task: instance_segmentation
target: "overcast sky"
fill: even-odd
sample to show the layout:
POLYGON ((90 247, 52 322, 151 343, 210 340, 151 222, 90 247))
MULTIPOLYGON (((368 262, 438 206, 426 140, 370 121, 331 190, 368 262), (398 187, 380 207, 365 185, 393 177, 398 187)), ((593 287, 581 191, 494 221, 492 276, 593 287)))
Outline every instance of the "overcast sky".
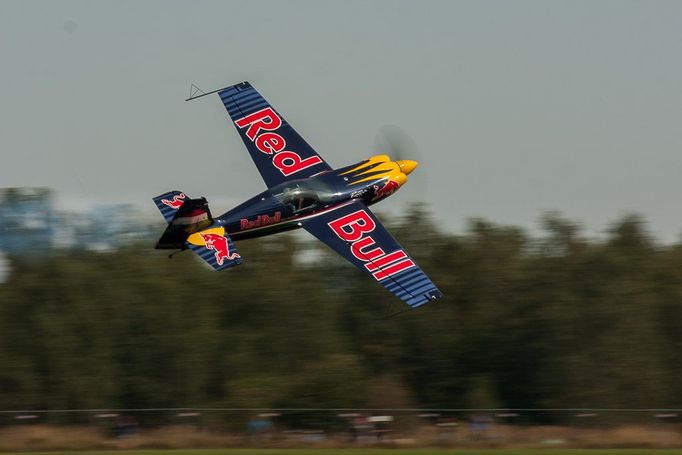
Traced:
POLYGON ((195 196, 205 195, 218 214, 265 188, 217 96, 185 103, 191 81, 208 91, 248 79, 333 167, 346 165, 375 154, 375 137, 382 125, 399 125, 419 147, 422 164, 402 191, 376 208, 393 211, 417 198, 429 198, 436 217, 448 230, 461 231, 468 218, 480 216, 502 223, 533 227, 544 210, 554 209, 587 225, 589 234, 603 232, 613 220, 631 211, 646 216, 651 232, 668 241, 677 239, 682 229, 682 1, 411 1, 273 1, 205 2, 136 1, 0 1, 0 135, 2 147, 0 186, 48 186, 57 189, 61 205, 131 202, 152 213, 151 197, 173 188, 195 196))

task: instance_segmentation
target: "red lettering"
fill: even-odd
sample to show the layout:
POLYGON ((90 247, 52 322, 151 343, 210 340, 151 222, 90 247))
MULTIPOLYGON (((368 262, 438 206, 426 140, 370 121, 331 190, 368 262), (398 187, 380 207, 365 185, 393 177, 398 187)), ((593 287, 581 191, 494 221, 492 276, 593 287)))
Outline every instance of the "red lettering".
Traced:
POLYGON ((367 251, 363 251, 363 249, 376 244, 372 236, 368 236, 360 239, 351 244, 351 252, 356 258, 366 262, 367 261, 372 261, 377 258, 385 254, 385 252, 379 247, 367 251))
POLYGON ((327 223, 339 238, 348 242, 352 242, 350 248, 354 257, 364 262, 365 268, 379 281, 415 266, 415 264, 402 249, 386 254, 381 247, 377 246, 375 240, 370 236, 362 236, 368 232, 372 232, 377 226, 368 213, 363 210, 359 210, 327 223))
POLYGON ((285 140, 277 133, 269 132, 265 132, 257 137, 255 141, 256 147, 262 152, 267 154, 271 154, 276 153, 281 151, 285 148, 286 144, 285 140))
POLYGON ((371 272, 377 269, 381 269, 386 266, 396 261, 407 257, 406 253, 402 250, 398 250, 386 255, 375 261, 365 264, 366 269, 371 272))
POLYGON ((240 229, 242 230, 251 229, 272 224, 280 223, 281 219, 281 211, 276 211, 273 216, 267 215, 269 214, 258 215, 255 220, 251 221, 245 218, 240 219, 240 229))
POLYGON ((261 129, 272 131, 278 129, 282 124, 280 117, 276 114, 272 108, 268 107, 251 114, 236 121, 235 124, 241 129, 248 125, 249 127, 246 134, 252 141, 255 139, 261 129))
POLYGON ((320 163, 323 162, 319 156, 313 156, 303 159, 295 152, 287 151, 283 151, 276 154, 273 159, 273 164, 281 171, 283 175, 288 176, 295 173, 320 163))
POLYGON ((337 236, 346 241, 350 242, 354 242, 360 239, 365 232, 370 232, 374 230, 376 226, 371 217, 363 210, 359 210, 355 212, 342 217, 329 223, 330 228, 335 232, 337 236))
POLYGON ((285 139, 280 135, 271 131, 277 130, 282 125, 282 121, 272 108, 268 107, 263 109, 235 121, 236 126, 241 129, 247 127, 246 136, 255 143, 258 150, 266 154, 271 155, 275 154, 273 158, 273 165, 285 176, 289 176, 309 167, 322 163, 322 159, 317 156, 313 156, 303 159, 297 153, 290 151, 284 151, 286 144, 285 139), (260 130, 270 131, 259 135, 260 130))
POLYGON ((407 258, 398 262, 383 269, 376 271, 372 273, 375 279, 379 281, 388 277, 396 274, 411 267, 415 266, 415 263, 411 259, 407 258))

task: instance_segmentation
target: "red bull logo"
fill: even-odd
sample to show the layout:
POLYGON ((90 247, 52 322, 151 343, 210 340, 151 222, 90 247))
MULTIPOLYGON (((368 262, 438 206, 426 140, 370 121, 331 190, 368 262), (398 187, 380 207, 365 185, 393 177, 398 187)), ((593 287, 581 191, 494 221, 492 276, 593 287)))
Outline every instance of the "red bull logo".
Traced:
POLYGON ((257 149, 264 154, 272 156, 272 164, 285 176, 289 176, 309 167, 322 163, 321 157, 314 155, 303 159, 298 153, 285 150, 286 142, 284 138, 275 131, 281 127, 283 123, 281 119, 271 107, 267 107, 237 120, 235 122, 239 130, 247 128, 244 136, 254 143, 257 149))
POLYGON ((388 180, 381 188, 377 185, 373 185, 374 193, 372 200, 373 201, 379 200, 389 196, 395 192, 400 188, 400 185, 396 182, 392 180, 388 180))
POLYGON ((206 248, 214 252, 215 260, 218 265, 223 265, 227 259, 227 261, 231 261, 241 257, 238 253, 230 251, 229 241, 225 234, 225 231, 223 227, 214 227, 190 235, 187 240, 191 244, 206 248))
POLYGON ((241 256, 237 253, 231 253, 230 251, 228 239, 221 235, 213 233, 200 233, 201 237, 204 241, 206 248, 214 251, 216 261, 219 265, 223 265, 224 260, 233 260, 241 256))
POLYGON ((185 201, 186 196, 183 192, 179 194, 175 195, 172 200, 165 199, 161 199, 161 202, 166 205, 172 208, 177 210, 178 209, 182 206, 185 201))
POLYGON ((387 253, 378 245, 371 233, 376 229, 377 225, 369 214, 363 210, 357 211, 343 216, 328 223, 333 232, 341 239, 350 244, 350 251, 355 258, 363 262, 366 269, 373 275, 376 280, 380 281, 415 266, 415 264, 401 248, 387 253))
POLYGON ((267 214, 258 215, 255 220, 249 220, 246 218, 240 219, 240 229, 245 230, 278 223, 281 221, 281 211, 277 211, 271 216, 267 214))

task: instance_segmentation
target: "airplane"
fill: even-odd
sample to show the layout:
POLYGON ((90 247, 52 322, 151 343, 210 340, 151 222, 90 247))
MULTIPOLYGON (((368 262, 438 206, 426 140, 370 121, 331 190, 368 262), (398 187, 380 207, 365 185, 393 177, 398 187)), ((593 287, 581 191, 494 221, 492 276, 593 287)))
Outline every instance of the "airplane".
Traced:
POLYGON ((407 176, 419 165, 415 160, 393 160, 385 153, 339 169, 333 169, 260 94, 250 83, 245 82, 189 98, 187 101, 214 93, 218 94, 268 189, 218 217, 212 217, 206 198, 191 199, 182 191, 170 191, 152 199, 169 225, 156 244, 155 249, 191 249, 217 271, 241 264, 241 258, 234 245, 236 241, 302 228, 320 240, 413 308, 441 298, 443 294, 391 235, 368 207, 393 194, 407 182, 407 176))

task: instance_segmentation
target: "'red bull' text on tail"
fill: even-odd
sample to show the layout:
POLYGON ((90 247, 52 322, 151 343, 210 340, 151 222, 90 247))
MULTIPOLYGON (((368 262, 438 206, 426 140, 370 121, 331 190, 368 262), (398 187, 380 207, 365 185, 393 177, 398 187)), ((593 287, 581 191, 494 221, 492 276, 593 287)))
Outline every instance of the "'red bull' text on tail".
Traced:
POLYGON ((167 228, 155 245, 155 249, 171 249, 180 250, 191 249, 216 270, 232 267, 241 263, 241 258, 223 227, 215 224, 207 202, 205 198, 192 199, 187 197, 185 193, 175 190, 156 196, 153 200, 168 224, 167 228))

